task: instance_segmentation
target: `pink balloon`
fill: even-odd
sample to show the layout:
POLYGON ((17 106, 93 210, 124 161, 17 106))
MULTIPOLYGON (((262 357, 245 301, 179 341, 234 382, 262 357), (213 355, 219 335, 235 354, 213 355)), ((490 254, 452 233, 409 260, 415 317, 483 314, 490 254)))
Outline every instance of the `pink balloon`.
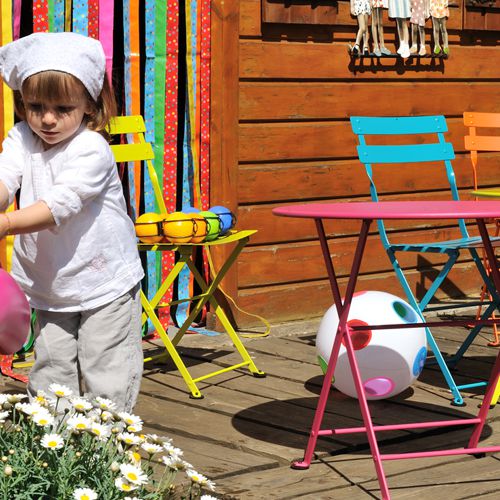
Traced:
POLYGON ((24 293, 14 279, 4 270, 0 268, 0 354, 12 354, 20 350, 26 341, 30 330, 30 318, 31 314, 28 302, 24 293))

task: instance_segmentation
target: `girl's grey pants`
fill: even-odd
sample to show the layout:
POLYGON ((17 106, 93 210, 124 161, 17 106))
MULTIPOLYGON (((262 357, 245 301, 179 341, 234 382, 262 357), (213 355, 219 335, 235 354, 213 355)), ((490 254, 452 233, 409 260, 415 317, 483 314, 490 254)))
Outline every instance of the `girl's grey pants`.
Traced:
POLYGON ((131 290, 109 304, 88 311, 70 312, 53 312, 36 310, 37 318, 35 329, 35 363, 29 375, 28 393, 32 399, 40 389, 48 393, 48 387, 53 383, 65 385, 70 388, 75 396, 84 395, 91 397, 100 396, 113 400, 121 411, 132 411, 138 396, 143 368, 143 357, 141 331, 141 319, 140 288, 138 284, 131 290))

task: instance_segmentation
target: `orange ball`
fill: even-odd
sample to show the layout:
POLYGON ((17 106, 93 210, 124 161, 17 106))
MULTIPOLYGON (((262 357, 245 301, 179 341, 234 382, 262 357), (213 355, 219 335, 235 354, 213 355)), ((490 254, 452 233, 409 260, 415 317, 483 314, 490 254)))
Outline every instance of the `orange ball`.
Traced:
POLYGON ((168 241, 174 244, 181 244, 190 242, 195 234, 195 223, 191 216, 181 212, 173 212, 166 217, 163 221, 162 228, 163 226, 163 234, 168 241))
POLYGON ((137 237, 139 238, 141 242, 150 244, 159 242, 163 239, 161 223, 165 215, 149 212, 140 215, 135 222, 135 229, 137 237))
POLYGON ((201 215, 197 213, 190 213, 186 215, 193 220, 195 224, 194 231, 194 235, 190 243, 200 243, 204 241, 207 235, 208 231, 208 224, 206 219, 201 215))

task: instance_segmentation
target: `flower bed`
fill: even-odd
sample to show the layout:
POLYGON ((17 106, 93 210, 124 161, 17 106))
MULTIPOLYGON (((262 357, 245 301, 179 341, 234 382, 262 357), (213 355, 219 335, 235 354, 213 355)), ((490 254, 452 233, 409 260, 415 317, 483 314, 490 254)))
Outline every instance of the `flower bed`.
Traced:
POLYGON ((64 499, 91 500, 140 499, 144 500, 176 498, 209 500, 215 498, 209 495, 202 495, 203 491, 214 489, 214 484, 182 458, 183 452, 174 446, 169 438, 150 434, 142 434, 143 421, 138 416, 128 413, 115 411, 115 405, 111 400, 99 397, 92 401, 81 397, 73 397, 69 389, 61 385, 53 384, 49 387, 52 397, 40 392, 36 400, 30 403, 25 394, 0 394, 0 500, 64 499), (179 481, 178 472, 185 475, 186 481, 179 481))

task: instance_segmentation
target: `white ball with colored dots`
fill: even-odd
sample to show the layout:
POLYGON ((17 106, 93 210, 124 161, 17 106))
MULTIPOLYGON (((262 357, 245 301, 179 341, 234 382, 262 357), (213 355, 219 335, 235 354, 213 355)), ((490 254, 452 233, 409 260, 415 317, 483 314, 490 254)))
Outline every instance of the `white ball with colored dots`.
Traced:
MULTIPOLYGON (((363 386, 367 399, 372 400, 389 398, 400 393, 410 386, 418 377, 423 369, 427 352, 426 334, 424 326, 411 328, 351 330, 350 337, 354 348, 363 386)), ((385 292, 375 291, 366 291, 354 294, 348 317, 348 325, 355 326, 382 325, 399 323, 416 324, 423 322, 417 312, 407 303, 398 297, 385 292)), ((322 319, 316 338, 316 345, 318 360, 324 374, 328 363, 339 321, 335 305, 328 309, 322 319)), ((342 341, 334 374, 334 387, 346 395, 356 398, 357 394, 344 342, 342 341)))

